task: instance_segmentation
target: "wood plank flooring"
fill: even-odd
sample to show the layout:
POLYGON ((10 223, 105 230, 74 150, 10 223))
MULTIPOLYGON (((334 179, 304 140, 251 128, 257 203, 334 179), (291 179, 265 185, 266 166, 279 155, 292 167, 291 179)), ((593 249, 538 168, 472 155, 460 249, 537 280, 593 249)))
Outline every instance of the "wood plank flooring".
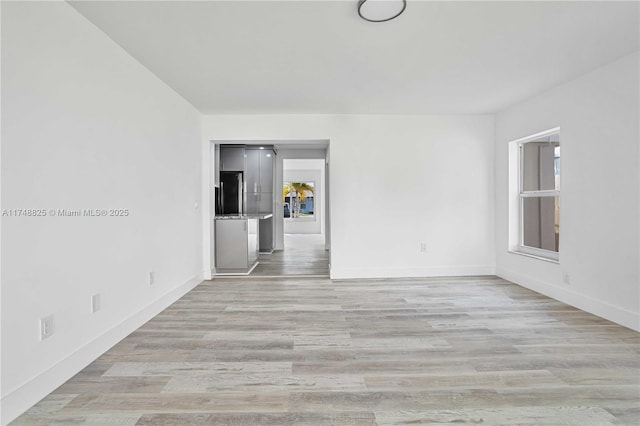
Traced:
POLYGON ((492 425, 640 425, 640 337, 635 332, 494 277, 451 278, 338 281, 317 278, 245 279, 220 279, 206 281, 136 331, 15 421, 14 425, 84 424, 89 425, 310 425, 479 424, 492 425))
POLYGON ((271 254, 259 254, 259 263, 255 269, 251 272, 251 277, 265 277, 298 276, 302 275, 309 276, 329 276, 329 253, 325 248, 324 236, 317 234, 284 234, 284 241, 285 250, 279 251, 275 251, 271 254))

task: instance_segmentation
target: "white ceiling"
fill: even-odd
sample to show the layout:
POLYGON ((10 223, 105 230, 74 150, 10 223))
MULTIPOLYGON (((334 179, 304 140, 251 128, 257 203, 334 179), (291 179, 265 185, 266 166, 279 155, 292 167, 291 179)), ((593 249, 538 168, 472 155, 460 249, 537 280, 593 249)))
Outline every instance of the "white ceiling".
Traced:
POLYGON ((161 79, 204 113, 389 113, 393 114, 432 113, 492 113, 635 51, 639 50, 639 2, 557 2, 409 1, 405 13, 395 20, 385 23, 370 23, 359 19, 356 10, 357 0, 347 1, 174 1, 113 2, 92 1, 70 2, 73 6, 161 79))

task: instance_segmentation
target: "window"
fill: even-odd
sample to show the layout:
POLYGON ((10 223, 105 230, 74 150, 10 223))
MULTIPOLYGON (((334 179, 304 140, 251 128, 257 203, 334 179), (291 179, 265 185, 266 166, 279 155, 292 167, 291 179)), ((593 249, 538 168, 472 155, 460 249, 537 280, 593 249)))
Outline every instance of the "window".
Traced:
MULTIPOLYGON (((511 215, 512 220, 517 220, 517 244, 511 244, 511 249, 518 252, 558 261, 560 230, 559 216, 560 206, 560 138, 559 129, 554 129, 549 131, 513 142, 516 155, 511 157, 511 161, 516 160, 517 168, 517 188, 515 207, 518 215, 511 215)), ((516 238, 511 238, 512 242, 516 242, 516 238)))
POLYGON ((315 182, 308 181, 306 182, 283 182, 284 217, 293 219, 310 218, 314 218, 314 206, 315 182))

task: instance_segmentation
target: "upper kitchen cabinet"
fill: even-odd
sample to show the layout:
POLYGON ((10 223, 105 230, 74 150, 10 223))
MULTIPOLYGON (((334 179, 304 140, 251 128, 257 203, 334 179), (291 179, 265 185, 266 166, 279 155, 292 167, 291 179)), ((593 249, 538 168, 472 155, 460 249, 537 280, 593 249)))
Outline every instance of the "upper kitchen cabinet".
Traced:
POLYGON ((265 149, 263 150, 259 150, 260 156, 259 155, 260 165, 260 175, 259 192, 264 193, 273 193, 274 167, 274 151, 270 149, 265 149))
POLYGON ((250 193, 256 193, 260 192, 259 188, 260 178, 260 159, 259 150, 257 149, 247 148, 245 155, 245 171, 244 175, 245 185, 245 192, 250 193))
POLYGON ((220 171, 245 171, 245 146, 236 146, 222 145, 220 152, 220 171))
POLYGON ((247 147, 245 162, 245 191, 249 193, 273 193, 274 163, 274 151, 270 148, 259 149, 259 148, 247 147))

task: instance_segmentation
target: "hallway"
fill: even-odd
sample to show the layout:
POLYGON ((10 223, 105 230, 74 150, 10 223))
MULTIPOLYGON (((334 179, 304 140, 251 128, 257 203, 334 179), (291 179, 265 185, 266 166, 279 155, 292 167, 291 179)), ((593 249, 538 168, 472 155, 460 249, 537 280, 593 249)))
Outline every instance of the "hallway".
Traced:
POLYGON ((320 234, 284 234, 285 251, 276 251, 271 254, 260 254, 259 259, 259 264, 249 276, 266 277, 299 276, 301 275, 319 277, 329 277, 329 251, 325 250, 324 236, 320 234))

